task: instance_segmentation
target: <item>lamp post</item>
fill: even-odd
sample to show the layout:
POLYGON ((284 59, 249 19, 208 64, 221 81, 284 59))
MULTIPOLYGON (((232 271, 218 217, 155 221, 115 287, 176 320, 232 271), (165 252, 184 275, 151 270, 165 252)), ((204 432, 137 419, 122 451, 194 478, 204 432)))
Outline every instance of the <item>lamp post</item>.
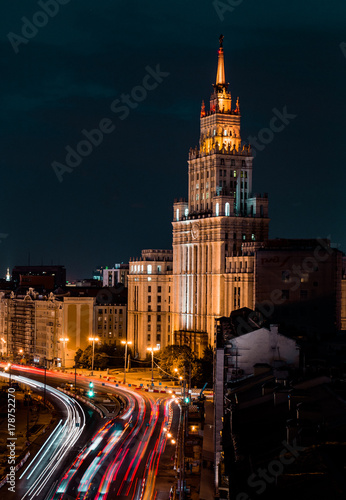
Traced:
POLYGON ((9 373, 9 387, 11 387, 11 382, 12 384, 11 377, 11 363, 8 363, 6 367, 4 369, 6 372, 8 369, 9 373))
POLYGON ((124 372, 124 378, 123 382, 124 384, 126 383, 126 379, 127 361, 127 346, 132 344, 132 342, 130 341, 121 341, 121 344, 125 345, 125 355, 124 372))
POLYGON ((151 347, 146 349, 151 352, 151 367, 152 375, 151 380, 152 378, 151 385, 154 386, 154 376, 153 372, 154 356, 154 351, 158 351, 158 348, 151 347))
POLYGON ((94 365, 94 352, 95 342, 98 342, 99 340, 99 338, 97 337, 89 337, 89 341, 92 342, 92 348, 93 346, 92 355, 92 368, 91 375, 93 375, 94 365))
POLYGON ((6 345, 6 340, 3 338, 1 338, 2 345, 1 346, 1 354, 2 358, 4 357, 4 353, 6 345))
POLYGON ((65 353, 66 348, 66 344, 69 340, 69 338, 65 337, 61 338, 59 338, 59 341, 63 343, 63 367, 65 370, 66 356, 66 351, 65 353))

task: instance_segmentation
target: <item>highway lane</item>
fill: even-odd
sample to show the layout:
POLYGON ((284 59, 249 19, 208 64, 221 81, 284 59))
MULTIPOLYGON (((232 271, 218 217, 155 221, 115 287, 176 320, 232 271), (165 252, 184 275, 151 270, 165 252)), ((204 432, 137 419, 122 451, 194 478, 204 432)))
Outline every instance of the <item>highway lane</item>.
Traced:
MULTIPOLYGON (((49 498, 56 500, 64 500, 70 498, 81 500, 94 499, 98 500, 116 497, 122 499, 144 499, 148 500, 155 497, 155 479, 161 455, 165 448, 169 429, 171 422, 173 399, 168 395, 164 397, 152 393, 140 392, 127 387, 115 387, 115 383, 99 381, 93 377, 95 392, 103 391, 120 395, 127 400, 127 408, 115 421, 106 423, 82 451, 61 478, 55 490, 49 498)), ((63 381, 71 381, 71 375, 47 372, 47 381, 56 384, 63 381)), ((78 376, 78 386, 88 387, 89 378, 78 376)), ((32 373, 35 378, 41 375, 42 374, 32 373)), ((32 371, 25 366, 26 370, 32 371)))
MULTIPOLYGON (((60 417, 57 424, 38 451, 32 455, 23 468, 18 471, 16 475, 16 491, 15 498, 29 500, 43 498, 47 493, 51 483, 55 478, 55 474, 61 472, 59 467, 63 465, 64 461, 75 445, 81 436, 85 428, 86 418, 84 410, 78 402, 54 388, 47 385, 46 390, 47 397, 51 399, 54 405, 60 409, 60 417)), ((43 390, 43 383, 18 375, 12 374, 12 380, 25 384, 31 387, 33 391, 38 392, 43 390)), ((7 491, 6 484, 1 492, 1 498, 6 499, 8 494, 10 494, 9 498, 14 498, 12 493, 7 491)))

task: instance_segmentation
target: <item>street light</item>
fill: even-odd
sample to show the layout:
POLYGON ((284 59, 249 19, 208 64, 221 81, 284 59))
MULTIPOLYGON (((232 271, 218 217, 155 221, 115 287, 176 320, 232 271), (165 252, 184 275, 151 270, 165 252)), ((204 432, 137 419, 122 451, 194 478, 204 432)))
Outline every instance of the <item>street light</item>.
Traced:
POLYGON ((4 353, 6 345, 6 340, 3 338, 1 338, 2 343, 1 350, 1 356, 4 357, 4 353))
POLYGON ((128 345, 132 345, 132 342, 130 341, 121 341, 121 344, 125 345, 125 355, 124 372, 124 378, 123 382, 125 385, 126 381, 126 377, 127 363, 127 347, 128 345))
POLYGON ((65 353, 66 348, 66 344, 69 340, 70 339, 65 337, 63 338, 59 338, 59 341, 63 343, 63 367, 65 370, 66 358, 66 351, 65 353))
POLYGON ((89 337, 89 341, 92 342, 93 349, 92 356, 92 368, 91 375, 93 375, 94 365, 94 350, 95 342, 98 342, 99 340, 99 338, 97 337, 89 337))
POLYGON ((152 368, 152 384, 150 385, 154 386, 154 377, 153 372, 154 356, 154 351, 158 351, 159 349, 154 347, 150 347, 150 349, 148 346, 147 350, 151 352, 151 356, 152 364, 151 362, 152 368))
POLYGON ((6 372, 8 369, 9 373, 9 387, 11 387, 11 363, 8 363, 6 367, 4 369, 6 372))

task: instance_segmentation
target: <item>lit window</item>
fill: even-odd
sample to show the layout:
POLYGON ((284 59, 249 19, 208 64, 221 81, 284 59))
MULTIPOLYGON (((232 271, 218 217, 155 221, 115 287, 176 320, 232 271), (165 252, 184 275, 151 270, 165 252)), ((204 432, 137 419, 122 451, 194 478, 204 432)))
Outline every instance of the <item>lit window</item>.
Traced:
POLYGON ((199 199, 199 195, 197 192, 196 197, 196 201, 200 200, 199 199))
POLYGON ((148 281, 151 281, 151 277, 148 277, 148 281))
POLYGON ((246 234, 242 234, 242 238, 244 242, 246 239, 246 234))
POLYGON ((227 130, 225 128, 224 132, 224 136, 227 136, 227 130))
POLYGON ((213 134, 215 137, 216 133, 216 129, 213 130, 213 134))
POLYGON ((251 237, 252 241, 255 241, 256 237, 255 239, 255 234, 252 234, 251 237))
POLYGON ((227 202, 225 205, 225 214, 226 216, 230 216, 230 204, 227 202))
POLYGON ((161 273, 161 265, 158 265, 157 268, 157 272, 160 273, 161 273))
POLYGON ((234 169, 233 174, 234 178, 238 177, 237 176, 237 171, 235 170, 234 169))
POLYGON ((179 209, 177 209, 176 212, 176 221, 179 221, 179 209))
POLYGON ((199 189, 199 183, 196 184, 196 189, 199 189))
POLYGON ((209 192, 207 192, 206 195, 206 199, 209 199, 209 192))
POLYGON ((147 273, 150 274, 152 273, 152 265, 148 265, 147 268, 147 273))
POLYGON ((219 216, 219 203, 216 203, 216 209, 215 210, 216 216, 219 216))
POLYGON ((189 208, 186 208, 184 213, 186 218, 187 217, 188 217, 189 210, 187 209, 189 208))

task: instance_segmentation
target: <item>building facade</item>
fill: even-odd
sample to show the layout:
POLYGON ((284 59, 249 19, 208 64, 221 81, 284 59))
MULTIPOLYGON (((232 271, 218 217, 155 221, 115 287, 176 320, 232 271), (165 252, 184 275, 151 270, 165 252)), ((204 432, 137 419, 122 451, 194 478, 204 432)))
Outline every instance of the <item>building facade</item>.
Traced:
POLYGON ((129 264, 115 264, 114 268, 109 269, 107 268, 103 270, 103 287, 114 287, 119 284, 124 285, 127 289, 128 285, 129 264))
POLYGON ((278 323, 286 327, 285 333, 319 338, 346 327, 346 282, 345 259, 342 267, 342 253, 331 248, 328 240, 269 240, 268 194, 254 194, 252 184, 253 158, 250 146, 243 145, 241 139, 241 119, 239 98, 234 106, 225 76, 222 37, 218 54, 217 76, 208 111, 203 102, 200 117, 200 139, 198 147, 190 149, 188 163, 188 199, 176 199, 173 209, 173 251, 170 264, 166 266, 164 260, 168 255, 159 250, 150 250, 130 262, 129 287, 129 338, 135 343, 135 351, 143 358, 149 345, 165 346, 171 344, 188 345, 200 358, 208 345, 214 345, 215 322, 217 318, 230 315, 232 311, 246 307, 261 312, 263 322, 278 323), (155 296, 160 296, 161 303, 157 303, 155 296))
POLYGON ((143 250, 140 259, 131 259, 128 280, 129 285, 128 306, 128 338, 133 344, 134 353, 145 359, 147 349, 152 347, 160 349, 172 344, 172 309, 173 287, 172 273, 173 257, 171 250, 143 250))
MULTIPOLYGON (((252 166, 253 158, 250 146, 241 145, 241 119, 239 99, 233 107, 231 94, 225 79, 224 56, 221 37, 218 58, 217 76, 208 112, 203 103, 200 118, 200 137, 199 146, 190 150, 188 176, 188 200, 177 201, 174 205, 173 236, 173 269, 174 307, 173 322, 174 338, 177 343, 183 342, 189 344, 193 349, 198 346, 201 355, 205 346, 214 342, 215 319, 220 316, 229 314, 230 309, 242 302, 241 295, 247 301, 253 294, 251 282, 242 281, 245 275, 240 272, 227 275, 227 268, 234 257, 240 255, 242 247, 247 242, 262 242, 268 238, 268 197, 254 194, 252 187, 252 166), (241 281, 232 282, 236 273, 241 281)), ((232 268, 237 269, 237 264, 232 263, 232 268)))

